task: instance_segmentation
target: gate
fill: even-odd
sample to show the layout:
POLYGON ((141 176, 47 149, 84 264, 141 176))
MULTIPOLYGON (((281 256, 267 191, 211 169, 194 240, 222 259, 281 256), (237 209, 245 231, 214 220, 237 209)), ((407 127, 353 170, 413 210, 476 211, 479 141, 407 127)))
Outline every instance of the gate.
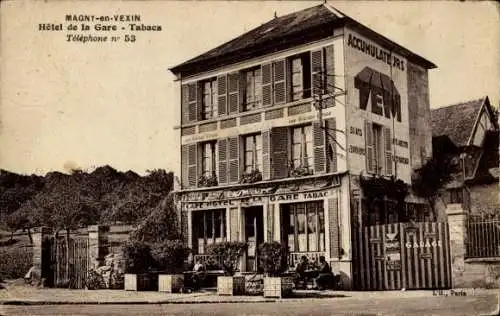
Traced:
POLYGON ((352 233, 353 273, 353 287, 358 290, 386 290, 413 289, 444 289, 451 288, 451 272, 448 224, 439 222, 422 222, 418 223, 400 223, 354 228, 352 233))
POLYGON ((67 239, 62 237, 56 238, 52 237, 49 244, 50 254, 50 272, 48 282, 50 286, 68 288, 80 289, 85 288, 85 282, 89 265, 88 260, 88 239, 86 238, 77 239, 73 238, 67 239))

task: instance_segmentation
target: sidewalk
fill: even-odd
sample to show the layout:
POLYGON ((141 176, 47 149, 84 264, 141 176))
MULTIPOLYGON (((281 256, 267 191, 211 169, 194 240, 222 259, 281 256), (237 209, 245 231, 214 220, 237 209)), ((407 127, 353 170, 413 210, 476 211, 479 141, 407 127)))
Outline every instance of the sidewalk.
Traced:
MULTIPOLYGON (((219 296, 213 291, 177 294, 173 294, 157 292, 135 292, 120 290, 81 290, 38 288, 22 285, 7 285, 5 289, 0 290, 0 305, 49 305, 72 304, 186 304, 219 303, 263 303, 285 301, 321 300, 328 299, 342 300, 349 299, 360 300, 364 299, 405 298, 430 297, 438 294, 431 291, 397 291, 373 292, 327 291, 294 291, 294 298, 278 299, 272 299, 261 296, 219 296)), ((464 289, 464 293, 468 296, 487 295, 498 295, 498 290, 464 289)), ((452 296, 448 289, 440 293, 452 296)))

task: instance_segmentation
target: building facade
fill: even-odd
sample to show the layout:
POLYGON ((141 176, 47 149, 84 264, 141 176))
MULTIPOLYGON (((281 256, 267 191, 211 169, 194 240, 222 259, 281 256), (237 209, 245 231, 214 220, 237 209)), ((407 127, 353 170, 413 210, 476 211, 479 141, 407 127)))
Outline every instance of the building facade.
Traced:
MULTIPOLYGON (((203 254, 209 244, 224 240, 248 242, 249 246, 242 268, 250 272, 257 269, 258 244, 267 241, 279 241, 288 244, 291 253, 290 264, 302 255, 316 258, 323 254, 335 270, 345 276, 344 285, 348 288, 352 270, 351 257, 351 227, 369 216, 362 206, 363 191, 360 186, 360 177, 375 177, 407 184, 411 183, 411 172, 432 154, 432 137, 429 127, 429 101, 427 72, 435 65, 355 21, 327 4, 323 4, 274 19, 233 40, 171 69, 179 81, 181 114, 181 167, 180 212, 185 240, 195 253, 203 254)), ((374 224, 393 220, 385 213, 370 219, 374 224)))

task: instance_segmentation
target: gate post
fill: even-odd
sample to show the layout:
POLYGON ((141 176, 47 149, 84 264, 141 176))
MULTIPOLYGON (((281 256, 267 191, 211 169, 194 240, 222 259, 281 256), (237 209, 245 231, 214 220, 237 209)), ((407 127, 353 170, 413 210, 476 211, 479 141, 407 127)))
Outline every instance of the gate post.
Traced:
POLYGON ((31 281, 35 284, 43 284, 43 279, 46 279, 50 272, 51 265, 50 258, 50 254, 46 254, 51 250, 47 241, 49 241, 49 236, 51 232, 49 228, 42 226, 34 229, 33 236, 33 244, 32 251, 33 267, 31 275, 31 281))
POLYGON ((89 268, 95 269, 104 264, 104 259, 108 252, 108 238, 109 226, 105 225, 92 225, 88 227, 88 250, 89 268))
POLYGON ((449 228, 450 251, 451 263, 451 280, 452 288, 462 287, 463 283, 463 279, 462 278, 465 267, 465 259, 466 249, 465 245, 466 237, 466 226, 467 214, 465 210, 463 210, 461 204, 449 204, 446 209, 449 228))

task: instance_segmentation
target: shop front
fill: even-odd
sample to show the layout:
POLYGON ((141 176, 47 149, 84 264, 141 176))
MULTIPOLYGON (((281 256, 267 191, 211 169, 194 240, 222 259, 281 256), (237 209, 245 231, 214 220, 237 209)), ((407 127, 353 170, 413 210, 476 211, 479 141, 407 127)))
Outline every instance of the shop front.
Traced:
POLYGON ((181 196, 182 217, 188 224, 183 225, 189 246, 197 256, 207 254, 207 247, 211 244, 223 241, 245 241, 249 246, 240 266, 241 271, 259 271, 258 262, 258 248, 261 243, 268 241, 278 241, 288 245, 290 253, 289 264, 294 266, 303 254, 313 260, 318 260, 321 255, 331 261, 339 261, 344 255, 343 249, 348 247, 342 244, 349 241, 349 223, 344 220, 350 219, 347 200, 348 187, 343 185, 343 176, 334 175, 309 180, 295 179, 278 183, 270 183, 226 190, 216 189, 208 191, 185 192, 181 196))

